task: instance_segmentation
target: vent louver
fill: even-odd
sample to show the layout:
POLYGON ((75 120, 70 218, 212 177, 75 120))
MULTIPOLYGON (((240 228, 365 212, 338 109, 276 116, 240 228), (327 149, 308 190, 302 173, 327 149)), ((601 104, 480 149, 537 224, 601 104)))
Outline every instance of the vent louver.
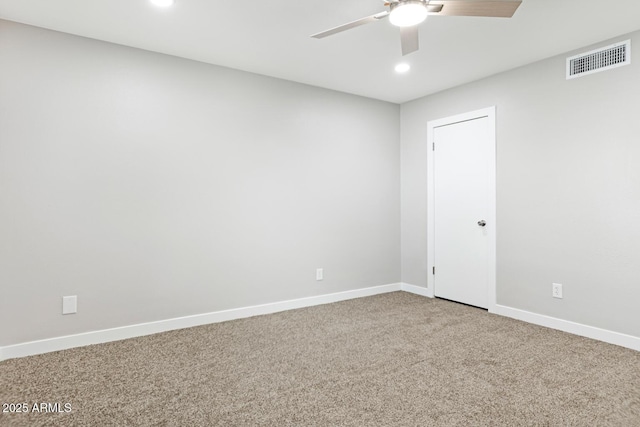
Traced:
POLYGON ((631 64, 631 40, 622 42, 594 50, 567 58, 566 78, 570 79, 607 70, 621 66, 631 64))

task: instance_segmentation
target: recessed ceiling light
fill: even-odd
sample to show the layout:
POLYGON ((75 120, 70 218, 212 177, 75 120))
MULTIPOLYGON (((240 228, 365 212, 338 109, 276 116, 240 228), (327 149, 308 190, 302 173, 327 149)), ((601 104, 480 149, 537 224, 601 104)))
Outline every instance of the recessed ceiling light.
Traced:
POLYGON ((153 4, 158 7, 168 7, 173 5, 174 4, 174 0, 150 0, 152 4, 153 4))
POLYGON ((401 27, 406 27, 416 25, 424 21, 427 17, 428 12, 424 1, 416 0, 407 0, 399 3, 391 3, 391 5, 397 4, 392 7, 389 17, 391 24, 401 27))
POLYGON ((410 70, 410 65, 406 63, 400 63, 395 66, 395 71, 399 73, 405 73, 410 70))

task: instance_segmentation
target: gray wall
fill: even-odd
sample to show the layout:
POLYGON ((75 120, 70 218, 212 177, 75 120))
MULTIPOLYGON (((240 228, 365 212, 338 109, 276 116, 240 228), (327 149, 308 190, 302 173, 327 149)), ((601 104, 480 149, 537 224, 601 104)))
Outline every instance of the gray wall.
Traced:
POLYGON ((427 121, 490 106, 497 105, 497 303, 503 305, 640 337, 640 153, 640 47, 640 32, 600 43, 596 47, 631 38, 634 62, 629 66, 572 80, 565 80, 565 59, 569 54, 580 53, 593 47, 588 47, 402 105, 401 116, 402 281, 419 286, 427 286, 426 248, 427 121), (551 282, 564 284, 564 300, 552 299, 551 282))
POLYGON ((398 282, 400 278, 400 193, 399 106, 391 104, 31 27, 0 20, 0 325, 0 346, 75 333, 398 282), (61 316, 61 296, 78 295, 79 313, 71 316, 61 316), (325 281, 315 282, 315 268, 324 267, 325 281))

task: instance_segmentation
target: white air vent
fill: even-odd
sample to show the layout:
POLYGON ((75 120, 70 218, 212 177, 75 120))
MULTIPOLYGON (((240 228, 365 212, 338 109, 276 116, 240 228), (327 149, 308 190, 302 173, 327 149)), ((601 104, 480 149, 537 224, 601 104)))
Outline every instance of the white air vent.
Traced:
POLYGON ((626 41, 621 42, 567 58, 566 65, 566 78, 570 79, 607 70, 621 66, 631 64, 631 40, 626 41))

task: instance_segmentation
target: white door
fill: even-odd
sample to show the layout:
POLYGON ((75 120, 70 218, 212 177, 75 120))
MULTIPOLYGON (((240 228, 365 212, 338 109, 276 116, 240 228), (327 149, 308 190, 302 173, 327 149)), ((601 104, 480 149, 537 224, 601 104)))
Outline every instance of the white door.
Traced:
POLYGON ((494 227, 490 203, 492 199, 495 153, 495 141, 493 135, 493 124, 489 117, 485 116, 433 127, 433 144, 434 262, 434 286, 435 296, 448 299, 483 308, 488 308, 490 269, 490 237, 488 232, 494 227))

